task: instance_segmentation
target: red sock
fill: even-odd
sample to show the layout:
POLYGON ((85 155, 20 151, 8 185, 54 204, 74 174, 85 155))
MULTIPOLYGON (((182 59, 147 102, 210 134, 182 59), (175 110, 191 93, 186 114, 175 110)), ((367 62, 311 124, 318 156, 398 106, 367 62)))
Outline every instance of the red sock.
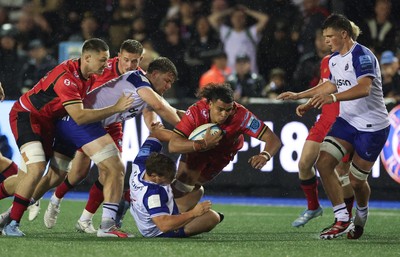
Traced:
POLYGON ((62 184, 61 184, 57 187, 55 192, 55 196, 60 199, 64 198, 65 194, 71 190, 74 186, 69 183, 68 178, 67 176, 62 184))
POLYGON ((19 195, 15 194, 13 204, 10 215, 11 220, 14 220, 18 222, 19 223, 25 211, 29 205, 30 201, 30 199, 25 198, 19 195))
POLYGON ((301 180, 301 185, 300 185, 306 197, 307 201, 308 209, 311 210, 315 210, 320 206, 318 196, 318 183, 315 175, 314 177, 308 180, 301 180))
POLYGON ((0 183, 4 181, 7 178, 18 173, 18 167, 13 161, 5 170, 0 173, 0 183))
POLYGON ((0 199, 3 199, 11 196, 6 190, 3 182, 2 184, 1 182, 0 187, 0 199))
POLYGON ((130 189, 127 189, 124 193, 124 195, 123 196, 125 201, 130 202, 130 189))
POLYGON ((89 198, 87 203, 85 209, 91 213, 95 213, 100 206, 104 200, 103 191, 103 185, 97 180, 93 185, 90 190, 89 193, 89 198))
POLYGON ((349 217, 352 218, 352 210, 354 202, 354 198, 355 200, 354 196, 353 196, 349 198, 345 198, 344 201, 346 205, 346 208, 349 214, 349 217))

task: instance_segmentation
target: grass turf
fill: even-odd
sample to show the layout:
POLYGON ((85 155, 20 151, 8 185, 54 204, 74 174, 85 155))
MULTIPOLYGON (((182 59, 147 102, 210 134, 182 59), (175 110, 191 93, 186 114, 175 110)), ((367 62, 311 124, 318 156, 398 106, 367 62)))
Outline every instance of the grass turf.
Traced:
MULTIPOLYGON (((141 237, 136 228, 133 219, 128 212, 123 222, 123 229, 133 233, 136 237, 128 239, 98 238, 94 235, 75 233, 74 225, 86 203, 78 201, 63 201, 56 227, 47 230, 43 224, 43 215, 49 201, 41 200, 41 212, 36 220, 29 222, 25 213, 20 229, 27 235, 22 238, 11 238, 0 235, 0 257, 32 256, 94 256, 98 257, 107 256, 138 256, 142 257, 151 256, 179 256, 186 257, 197 256, 295 256, 400 256, 400 243, 398 231, 400 220, 399 210, 371 209, 369 218, 363 238, 356 240, 349 240, 344 236, 338 239, 326 241, 319 239, 319 231, 333 222, 332 208, 325 208, 323 216, 313 220, 304 227, 298 228, 291 227, 291 223, 303 209, 298 207, 223 205, 214 205, 213 209, 225 213, 225 220, 211 232, 185 239, 178 239, 158 238, 148 239, 141 237)), ((10 204, 11 200, 2 200, 0 204, 0 211, 3 212, 10 204)), ((94 218, 95 225, 100 223, 100 211, 94 218)))

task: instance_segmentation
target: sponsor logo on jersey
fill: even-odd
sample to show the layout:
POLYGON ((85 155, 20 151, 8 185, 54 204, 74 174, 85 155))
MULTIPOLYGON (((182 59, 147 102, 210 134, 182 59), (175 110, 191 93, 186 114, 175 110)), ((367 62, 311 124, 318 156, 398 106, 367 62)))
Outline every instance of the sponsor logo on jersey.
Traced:
POLYGON ((351 82, 349 80, 345 79, 337 79, 336 78, 335 83, 337 86, 337 87, 344 86, 351 86, 351 82))
POLYGON ((206 118, 208 118, 208 110, 206 109, 202 109, 201 112, 202 116, 206 118))
POLYGON ((345 66, 345 71, 347 71, 349 67, 349 66, 348 62, 345 66))
POLYGON ((363 56, 359 56, 359 60, 361 68, 362 71, 371 70, 373 67, 373 63, 371 57, 368 55, 361 55, 363 56))
POLYGON ((393 180, 400 184, 400 104, 399 106, 394 107, 390 113, 389 112, 390 128, 388 138, 382 150, 381 155, 381 159, 385 169, 393 180))
POLYGON ((64 79, 64 85, 69 86, 71 85, 71 81, 68 79, 64 79))
POLYGON ((259 129, 261 125, 261 121, 260 121, 253 116, 249 119, 249 120, 246 127, 254 133, 256 133, 258 129, 259 129))

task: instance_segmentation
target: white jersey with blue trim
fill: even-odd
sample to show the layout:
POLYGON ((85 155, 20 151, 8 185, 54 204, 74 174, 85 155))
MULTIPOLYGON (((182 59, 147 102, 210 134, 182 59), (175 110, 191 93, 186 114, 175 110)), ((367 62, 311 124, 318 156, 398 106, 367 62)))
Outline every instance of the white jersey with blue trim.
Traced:
POLYGON ((352 100, 340 102, 340 111, 339 115, 357 129, 361 131, 374 132, 386 128, 389 124, 388 114, 383 97, 381 72, 378 61, 374 54, 367 48, 355 42, 350 51, 341 56, 338 52, 333 53, 329 61, 330 77, 330 81, 336 85, 339 93, 350 89, 358 84, 357 80, 363 77, 373 77, 370 94, 368 96, 352 100))
POLYGON ((163 233, 155 224, 151 219, 158 216, 178 214, 179 213, 173 197, 172 189, 170 185, 162 186, 148 181, 144 181, 143 179, 145 172, 145 162, 151 152, 160 152, 162 147, 161 143, 156 138, 148 138, 141 147, 137 156, 132 166, 132 172, 129 180, 131 203, 130 211, 136 223, 138 229, 144 237, 155 237, 163 233))
POLYGON ((132 93, 134 100, 131 108, 124 112, 115 114, 107 118, 102 121, 105 127, 115 122, 121 122, 125 120, 130 119, 142 113, 143 109, 147 107, 147 103, 139 96, 137 92, 139 88, 146 87, 151 88, 151 84, 144 74, 138 70, 130 71, 116 78, 111 80, 99 87, 88 93, 87 97, 84 100, 84 106, 87 108, 98 109, 107 107, 115 104, 122 95, 123 94, 127 95, 132 93))

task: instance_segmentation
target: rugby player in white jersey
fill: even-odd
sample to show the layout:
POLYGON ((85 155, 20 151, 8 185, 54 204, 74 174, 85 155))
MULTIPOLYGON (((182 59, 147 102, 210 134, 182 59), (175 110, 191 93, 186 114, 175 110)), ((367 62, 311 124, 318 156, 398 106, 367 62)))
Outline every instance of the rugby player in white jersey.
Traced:
POLYGON ((142 236, 147 237, 187 237, 210 231, 223 220, 223 215, 218 213, 211 209, 211 201, 206 201, 196 204, 195 207, 188 211, 180 213, 174 199, 171 183, 175 177, 176 170, 176 166, 173 160, 161 153, 162 146, 160 141, 169 141, 173 133, 172 131, 164 129, 160 124, 156 124, 152 127, 150 135, 140 148, 139 152, 132 165, 132 172, 129 181, 132 203, 130 211, 142 236))
POLYGON ((299 93, 287 92, 281 94, 277 97, 282 100, 293 99, 312 98, 311 102, 314 107, 320 108, 325 104, 340 101, 340 114, 321 145, 317 166, 326 192, 332 204, 335 218, 335 222, 320 233, 320 239, 332 239, 347 233, 348 239, 358 239, 363 234, 368 215, 368 205, 370 194, 370 188, 367 181, 368 176, 384 145, 389 133, 389 122, 387 110, 383 98, 381 73, 378 60, 369 49, 353 40, 353 30, 350 22, 344 15, 332 14, 325 21, 322 27, 326 43, 330 46, 333 53, 329 61, 329 68, 331 72, 329 80, 311 89, 299 93), (339 180, 334 171, 335 167, 347 152, 354 152, 350 167, 350 179, 357 203, 354 224, 350 218, 344 202, 339 180))

